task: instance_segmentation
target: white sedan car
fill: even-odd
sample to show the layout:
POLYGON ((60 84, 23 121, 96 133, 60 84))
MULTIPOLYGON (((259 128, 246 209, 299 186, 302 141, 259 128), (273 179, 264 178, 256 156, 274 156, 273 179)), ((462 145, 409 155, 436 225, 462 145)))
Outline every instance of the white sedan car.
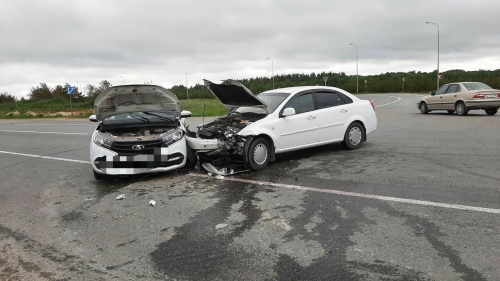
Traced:
POLYGON ((266 167, 270 161, 275 160, 275 154, 333 143, 341 142, 346 149, 358 149, 367 139, 367 135, 376 130, 377 124, 377 119, 372 101, 361 100, 340 88, 316 86, 282 88, 264 92, 255 97, 249 90, 237 81, 227 80, 221 84, 216 84, 205 80, 205 85, 222 103, 229 112, 227 116, 218 119, 210 123, 199 126, 196 135, 192 133, 186 137, 187 145, 196 152, 203 167, 209 171, 221 174, 230 174, 235 171, 234 167, 241 166, 251 170, 260 170, 266 167))
POLYGON ((197 163, 195 153, 186 147, 185 134, 186 129, 183 124, 183 119, 192 115, 190 111, 180 111, 179 101, 174 93, 160 86, 150 85, 123 85, 108 88, 97 97, 94 104, 95 112, 89 119, 94 122, 98 122, 90 143, 90 158, 95 179, 103 179, 111 175, 121 175, 168 171, 186 166, 191 167, 197 163))

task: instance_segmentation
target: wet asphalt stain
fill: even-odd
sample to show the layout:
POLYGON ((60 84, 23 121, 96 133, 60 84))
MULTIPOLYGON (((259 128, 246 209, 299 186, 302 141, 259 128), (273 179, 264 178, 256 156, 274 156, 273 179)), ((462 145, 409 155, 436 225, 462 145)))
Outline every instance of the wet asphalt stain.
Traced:
MULTIPOLYGON (((16 240, 17 245, 19 245, 26 251, 40 256, 52 262, 61 264, 70 269, 71 271, 83 274, 90 272, 98 273, 105 276, 106 272, 96 269, 77 256, 65 254, 59 251, 55 248, 51 246, 47 246, 40 243, 19 232, 10 229, 1 225, 0 226, 0 239, 4 237, 16 240)), ((38 273, 42 277, 47 276, 47 272, 43 272, 39 267, 26 263, 26 262, 19 264, 24 267, 29 266, 28 271, 33 271, 38 273)))
POLYGON ((395 210, 388 205, 384 205, 388 207, 381 210, 392 216, 396 216, 406 220, 406 224, 412 228, 416 236, 423 237, 429 242, 436 251, 440 257, 447 259, 454 270, 462 275, 463 280, 486 281, 487 279, 480 273, 476 270, 467 266, 461 258, 459 252, 439 239, 441 237, 445 237, 446 235, 440 231, 439 227, 427 219, 419 217, 395 210))
POLYGON ((221 182, 213 198, 220 198, 218 202, 211 207, 203 211, 192 219, 191 222, 175 229, 173 237, 169 240, 158 245, 156 250, 150 254, 152 260, 160 272, 169 277, 185 278, 193 280, 209 280, 223 276, 228 267, 236 267, 239 260, 243 258, 244 253, 231 251, 228 246, 233 239, 254 226, 261 216, 263 212, 255 207, 254 203, 259 200, 255 196, 260 190, 254 186, 235 187, 229 183, 221 182), (240 203, 244 202, 238 211, 247 218, 229 233, 215 229, 216 225, 225 221, 231 214, 233 205, 240 203))
POLYGON ((307 267, 302 266, 290 256, 281 255, 278 262, 274 267, 277 274, 276 280, 372 280, 374 274, 380 276, 382 280, 427 280, 422 272, 418 272, 412 269, 403 269, 396 265, 385 264, 381 261, 374 264, 369 264, 346 260, 346 254, 348 249, 356 244, 349 239, 365 225, 375 224, 361 212, 367 207, 379 208, 380 203, 362 199, 335 201, 330 197, 325 198, 323 194, 309 192, 304 201, 315 202, 304 207, 305 211, 291 222, 292 229, 285 237, 291 240, 295 237, 305 240, 317 240, 325 251, 325 256, 316 259, 307 267), (318 216, 323 220, 314 227, 312 233, 303 226, 311 221, 314 216, 318 216), (339 207, 346 211, 340 211, 339 207))

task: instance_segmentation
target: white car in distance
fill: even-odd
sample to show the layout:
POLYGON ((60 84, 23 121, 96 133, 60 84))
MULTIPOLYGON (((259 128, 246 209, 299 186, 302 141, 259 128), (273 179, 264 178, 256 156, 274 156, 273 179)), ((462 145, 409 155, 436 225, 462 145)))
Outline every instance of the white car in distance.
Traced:
POLYGON ((151 85, 122 85, 107 88, 96 99, 94 103, 95 115, 90 116, 90 121, 98 122, 90 143, 90 159, 95 179, 104 179, 111 175, 125 175, 168 171, 187 166, 193 167, 196 163, 196 155, 186 147, 185 135, 184 118, 191 116, 191 112, 187 111, 181 112, 179 102, 175 94, 161 86, 151 85))
POLYGON ((367 135, 376 130, 377 126, 377 120, 373 102, 361 99, 341 89, 333 87, 311 86, 283 88, 267 91, 255 96, 239 82, 232 80, 226 80, 221 85, 205 80, 205 85, 221 102, 229 112, 227 116, 217 119, 210 123, 199 126, 196 136, 186 136, 187 145, 197 153, 200 162, 206 170, 220 174, 230 174, 235 171, 232 167, 241 166, 251 170, 260 170, 266 167, 270 161, 275 160, 275 154, 328 144, 341 142, 346 149, 358 149, 367 139, 367 135))

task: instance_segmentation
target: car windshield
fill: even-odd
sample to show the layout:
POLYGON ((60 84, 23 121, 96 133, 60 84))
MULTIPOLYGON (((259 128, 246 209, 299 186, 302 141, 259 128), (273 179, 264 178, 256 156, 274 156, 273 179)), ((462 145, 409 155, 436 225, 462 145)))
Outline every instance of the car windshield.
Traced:
POLYGON ((491 87, 483 83, 476 82, 474 83, 463 83, 463 84, 469 91, 472 90, 479 90, 488 89, 492 89, 491 87))
MULTIPOLYGON (((268 113, 273 113, 276 109, 289 95, 288 93, 264 93, 258 95, 258 98, 264 102, 267 106, 268 113)), ((267 113, 265 109, 257 107, 239 107, 233 112, 238 113, 248 113, 265 114, 267 113)))
POLYGON ((162 112, 128 112, 126 113, 122 113, 107 117, 103 121, 103 125, 117 125, 135 123, 151 123, 155 124, 160 123, 169 123, 174 125, 176 119, 174 115, 169 114, 162 112))

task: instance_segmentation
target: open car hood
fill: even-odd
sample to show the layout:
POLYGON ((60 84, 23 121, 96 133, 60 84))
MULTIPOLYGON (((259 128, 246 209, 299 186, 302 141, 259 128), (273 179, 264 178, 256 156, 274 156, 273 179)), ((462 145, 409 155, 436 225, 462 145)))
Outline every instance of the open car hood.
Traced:
POLYGON ((252 92, 239 82, 232 80, 226 80, 220 84, 216 84, 208 80, 204 80, 205 85, 216 98, 223 104, 226 109, 230 112, 234 110, 239 107, 258 107, 262 108, 267 111, 267 105, 262 101, 252 94, 252 92))
POLYGON ((170 91, 160 86, 138 84, 140 85, 125 85, 110 87, 99 94, 94 103, 95 114, 98 120, 101 121, 105 118, 119 113, 151 111, 169 113, 179 118, 181 112, 179 102, 177 96, 170 91))

